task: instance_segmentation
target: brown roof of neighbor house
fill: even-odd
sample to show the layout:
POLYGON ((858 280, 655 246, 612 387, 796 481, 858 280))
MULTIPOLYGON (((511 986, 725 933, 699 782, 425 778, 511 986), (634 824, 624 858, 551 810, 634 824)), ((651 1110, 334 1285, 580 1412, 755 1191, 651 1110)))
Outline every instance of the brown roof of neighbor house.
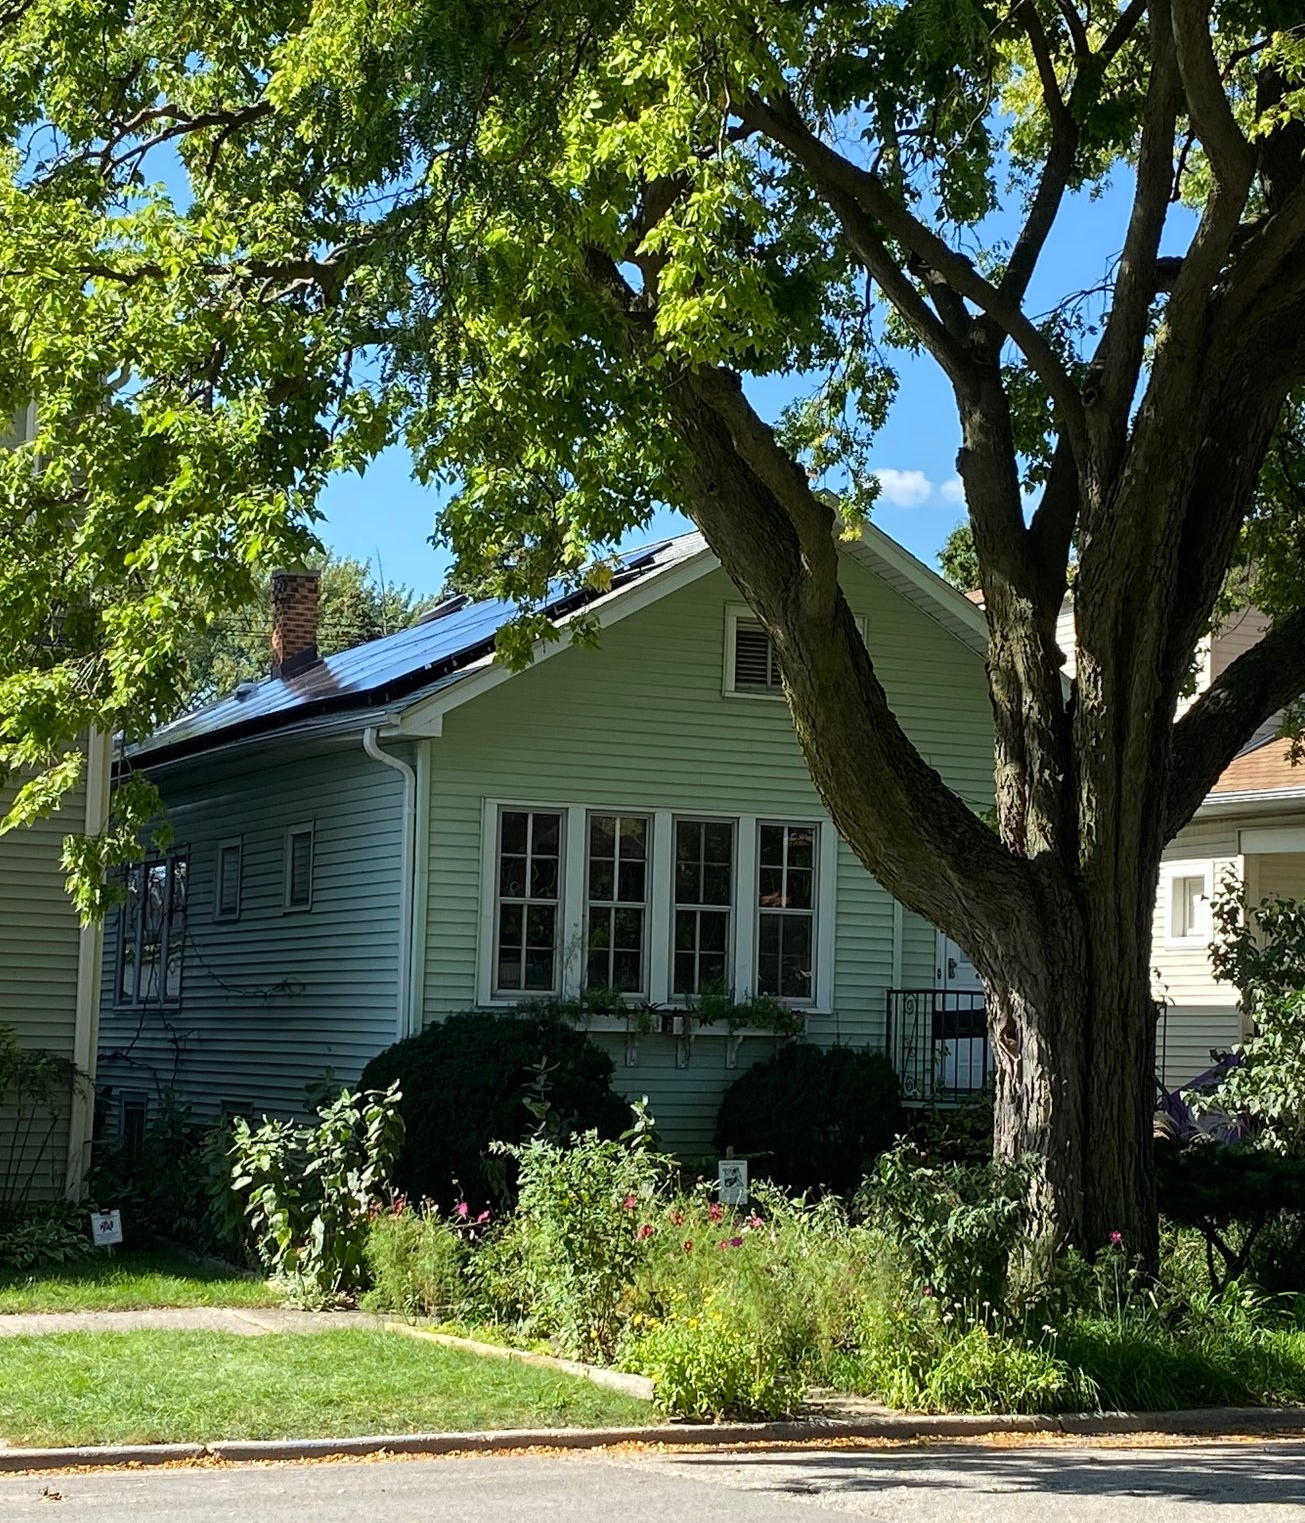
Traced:
POLYGON ((1292 741, 1276 735, 1271 735, 1246 749, 1229 764, 1211 790, 1211 796, 1262 791, 1305 791, 1305 763, 1291 764, 1292 741))

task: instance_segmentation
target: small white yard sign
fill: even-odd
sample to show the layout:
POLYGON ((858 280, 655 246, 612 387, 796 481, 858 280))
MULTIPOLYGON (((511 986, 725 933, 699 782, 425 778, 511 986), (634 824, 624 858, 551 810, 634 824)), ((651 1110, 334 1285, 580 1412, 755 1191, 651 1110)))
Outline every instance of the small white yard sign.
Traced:
POLYGON ((741 1206, 748 1204, 748 1166, 745 1160, 723 1159, 718 1161, 718 1194, 721 1205, 741 1206))
POLYGON ((115 1210, 93 1213, 90 1217, 92 1241, 98 1246, 113 1246, 122 1244, 123 1236, 120 1210, 115 1210))

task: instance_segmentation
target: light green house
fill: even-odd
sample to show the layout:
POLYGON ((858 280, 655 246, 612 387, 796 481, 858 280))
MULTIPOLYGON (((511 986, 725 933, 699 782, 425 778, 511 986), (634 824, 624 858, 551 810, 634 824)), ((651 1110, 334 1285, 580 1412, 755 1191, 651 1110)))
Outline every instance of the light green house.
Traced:
MULTIPOLYGON (((106 938, 99 1077, 128 1135, 167 1090, 201 1111, 302 1110, 306 1085, 326 1073, 347 1082, 379 1048, 452 1012, 615 986, 653 1018, 593 1017, 589 1029, 613 1053, 619 1089, 648 1097, 667 1142, 689 1152, 708 1144, 721 1094, 739 1070, 773 1050, 774 1033, 694 1028, 681 1014, 705 988, 776 994, 803 1016, 808 1040, 891 1048, 909 1093, 979 1087, 988 1068, 981 993, 966 958, 876 884, 835 834, 801 759, 768 641, 700 537, 690 534, 624 557, 606 595, 559 597, 551 612, 562 625, 582 602, 603 626, 599 649, 553 642, 516 675, 493 660, 494 634, 512 610, 450 598, 413 628, 323 661, 312 643, 317 584, 308 572, 279 575, 273 592, 276 674, 162 730, 131 757, 163 790, 176 840, 170 852, 133 870, 127 904, 106 938)), ((977 811, 991 802, 993 745, 983 668, 987 626, 974 606, 873 527, 843 551, 842 583, 896 712, 924 755, 977 811)))
MULTIPOLYGON (((0 1027, 13 1031, 22 1050, 50 1054, 76 1081, 63 1083, 52 1104, 18 1105, 12 1087, 0 1111, 0 1201, 79 1194, 90 1146, 101 957, 101 926, 82 925, 67 893, 61 859, 63 838, 69 834, 97 834, 102 827, 109 801, 109 746, 102 736, 90 737, 82 779, 56 815, 0 835, 0 1027)), ((0 787, 0 820, 7 813, 18 784, 14 779, 0 787)))

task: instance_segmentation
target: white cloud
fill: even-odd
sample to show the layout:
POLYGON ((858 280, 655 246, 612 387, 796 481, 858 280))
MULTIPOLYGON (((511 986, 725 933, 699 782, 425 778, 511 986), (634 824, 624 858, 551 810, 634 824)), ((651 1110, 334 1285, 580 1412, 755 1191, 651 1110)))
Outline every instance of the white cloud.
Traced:
POLYGON ((900 508, 912 508, 921 506, 929 500, 934 490, 934 485, 922 470, 885 468, 874 471, 880 485, 880 495, 883 501, 900 508))
POLYGON ((938 489, 939 495, 944 502, 960 504, 964 502, 964 486, 959 476, 954 476, 948 480, 941 483, 938 489))

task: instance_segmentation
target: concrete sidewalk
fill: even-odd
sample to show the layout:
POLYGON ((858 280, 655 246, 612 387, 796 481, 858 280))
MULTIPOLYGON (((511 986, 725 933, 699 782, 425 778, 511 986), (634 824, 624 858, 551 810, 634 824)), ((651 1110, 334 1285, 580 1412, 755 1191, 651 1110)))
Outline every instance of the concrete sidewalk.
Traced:
POLYGON ((351 1328, 382 1329, 388 1319, 357 1311, 314 1312, 279 1308, 238 1308, 198 1307, 0 1314, 0 1336, 42 1336, 61 1333, 122 1332, 141 1330, 208 1331, 250 1336, 284 1333, 307 1334, 351 1328))

